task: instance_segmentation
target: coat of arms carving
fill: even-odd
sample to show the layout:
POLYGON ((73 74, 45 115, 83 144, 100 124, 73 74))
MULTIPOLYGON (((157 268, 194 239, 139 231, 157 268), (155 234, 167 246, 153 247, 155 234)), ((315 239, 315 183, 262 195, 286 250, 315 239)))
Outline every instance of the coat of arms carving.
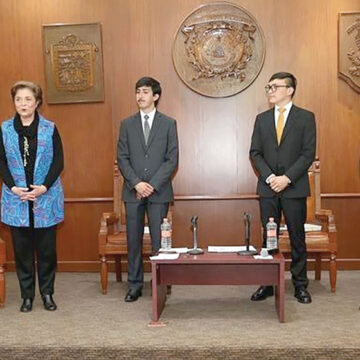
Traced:
POLYGON ((338 71, 339 77, 346 81, 353 89, 360 93, 360 12, 352 12, 348 13, 339 13, 339 30, 338 37, 339 35, 338 62, 338 71))
POLYGON ((177 72, 186 85, 196 92, 211 97, 223 97, 233 95, 243 90, 253 82, 259 73, 263 64, 265 55, 265 43, 262 31, 254 17, 243 8, 224 2, 219 2, 202 6, 189 15, 181 25, 176 35, 173 48, 173 60, 177 72))
POLYGON ((43 28, 47 87, 47 102, 52 103, 89 102, 104 101, 102 59, 100 26, 99 22, 92 24, 45 25, 43 28))
POLYGON ((77 91, 82 91, 91 88, 94 83, 94 67, 95 53, 98 49, 95 43, 88 43, 83 41, 73 34, 67 34, 59 43, 51 45, 50 50, 55 87, 60 90, 77 91))

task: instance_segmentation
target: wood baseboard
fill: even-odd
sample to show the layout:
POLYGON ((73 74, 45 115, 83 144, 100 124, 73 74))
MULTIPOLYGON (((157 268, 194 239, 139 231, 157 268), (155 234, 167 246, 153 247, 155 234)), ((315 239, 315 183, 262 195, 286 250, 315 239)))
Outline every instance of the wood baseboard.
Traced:
MULTIPOLYGON (((100 272, 100 261, 58 261, 58 272, 100 272)), ((338 270, 360 270, 360 258, 355 258, 351 259, 337 259, 337 266, 338 270)), ((6 271, 15 271, 15 266, 14 262, 7 262, 5 265, 6 271)), ((310 271, 314 270, 314 259, 309 259, 308 264, 308 270, 310 271)), ((150 272, 150 263, 148 260, 144 262, 144 268, 145 272, 150 272)), ((109 261, 109 272, 115 272, 115 268, 114 261, 109 261)), ((324 270, 328 270, 329 260, 324 258, 322 268, 324 270)), ((126 260, 123 260, 122 267, 122 271, 125 272, 127 271, 127 264, 126 260)), ((290 263, 290 259, 286 259, 286 266, 287 271, 290 263)))

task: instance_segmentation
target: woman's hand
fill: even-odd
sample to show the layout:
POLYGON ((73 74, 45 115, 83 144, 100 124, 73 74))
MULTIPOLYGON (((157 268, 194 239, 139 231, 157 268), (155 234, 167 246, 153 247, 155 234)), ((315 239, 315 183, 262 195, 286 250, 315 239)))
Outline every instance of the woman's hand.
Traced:
POLYGON ((28 193, 28 188, 13 186, 11 189, 12 192, 18 196, 19 196, 22 201, 25 201, 28 193))
POLYGON ((27 195, 27 196, 26 200, 35 201, 40 195, 44 194, 47 190, 47 188, 43 185, 30 185, 30 186, 33 190, 29 191, 31 192, 26 193, 27 195))
POLYGON ((22 201, 35 201, 40 195, 44 194, 47 190, 47 188, 43 185, 30 185, 30 187, 34 190, 28 191, 30 189, 26 188, 20 187, 15 186, 11 188, 11 191, 15 194, 19 196, 22 201))

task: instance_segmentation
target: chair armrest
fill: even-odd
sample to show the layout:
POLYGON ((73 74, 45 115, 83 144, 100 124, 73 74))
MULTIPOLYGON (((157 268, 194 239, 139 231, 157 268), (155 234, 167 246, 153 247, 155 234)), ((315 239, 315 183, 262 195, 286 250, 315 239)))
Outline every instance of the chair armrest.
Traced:
POLYGON ((99 247, 99 254, 101 255, 105 254, 105 248, 107 240, 107 236, 113 232, 113 227, 112 225, 116 224, 119 220, 119 218, 116 213, 112 212, 107 212, 102 214, 100 221, 100 228, 98 237, 99 247))
POLYGON ((106 222, 106 225, 112 225, 119 221, 119 218, 117 214, 113 212, 106 212, 102 214, 101 221, 101 225, 103 221, 106 222))
POLYGON ((322 227, 322 231, 329 232, 336 232, 335 217, 331 210, 327 209, 321 209, 315 212, 315 218, 319 220, 321 223, 322 227))

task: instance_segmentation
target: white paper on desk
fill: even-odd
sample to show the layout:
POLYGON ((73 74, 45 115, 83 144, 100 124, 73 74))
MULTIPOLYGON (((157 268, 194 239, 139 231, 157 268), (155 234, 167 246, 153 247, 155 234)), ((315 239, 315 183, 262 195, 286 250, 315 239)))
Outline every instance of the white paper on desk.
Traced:
MULTIPOLYGON (((246 246, 208 246, 208 252, 235 252, 247 250, 246 246)), ((249 250, 256 250, 251 244, 249 247, 249 250)))
MULTIPOLYGON (((305 232, 321 231, 323 226, 316 224, 305 223, 304 226, 305 232)), ((284 225, 280 227, 280 231, 287 231, 287 227, 288 226, 284 225)))
POLYGON ((155 256, 151 256, 150 259, 151 260, 173 260, 178 259, 180 254, 178 253, 159 253, 159 254, 155 256))
POLYGON ((258 255, 254 255, 254 259, 266 260, 270 260, 273 259, 273 256, 271 255, 264 256, 258 255))
POLYGON ((160 247, 159 252, 175 252, 179 254, 186 253, 189 249, 186 247, 182 247, 184 248, 175 248, 165 249, 161 248, 160 247))

